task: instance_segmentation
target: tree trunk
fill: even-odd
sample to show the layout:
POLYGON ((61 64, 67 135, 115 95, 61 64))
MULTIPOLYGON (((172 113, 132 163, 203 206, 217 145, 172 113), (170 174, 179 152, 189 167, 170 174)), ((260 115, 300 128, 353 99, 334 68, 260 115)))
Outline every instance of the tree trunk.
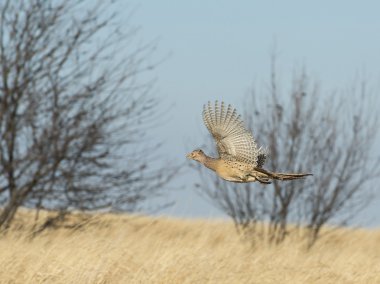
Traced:
POLYGON ((18 209, 19 205, 19 200, 17 200, 16 196, 13 196, 10 200, 9 202, 4 208, 0 215, 0 231, 4 231, 8 229, 9 228, 10 224, 14 217, 18 209))

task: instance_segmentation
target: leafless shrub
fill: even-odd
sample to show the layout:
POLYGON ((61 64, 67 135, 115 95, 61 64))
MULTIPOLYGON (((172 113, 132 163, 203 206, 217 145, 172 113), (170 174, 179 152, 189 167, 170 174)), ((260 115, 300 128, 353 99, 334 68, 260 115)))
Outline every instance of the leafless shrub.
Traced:
POLYGON ((320 235, 321 228, 328 223, 347 224, 371 199, 371 182, 380 176, 380 159, 373 156, 374 145, 380 128, 379 116, 374 107, 376 98, 367 88, 365 82, 355 85, 347 91, 335 92, 328 95, 322 92, 318 84, 313 84, 304 70, 294 76, 290 92, 280 90, 273 59, 272 71, 268 91, 262 94, 252 91, 245 102, 245 120, 260 145, 267 145, 270 156, 265 167, 275 171, 311 172, 315 176, 302 180, 287 182, 274 180, 272 185, 264 186, 257 184, 240 184, 228 183, 197 167, 201 177, 200 191, 219 208, 232 218, 239 229, 251 233, 256 237, 266 238, 271 243, 281 243, 287 236, 290 222, 297 227, 306 226, 309 232, 308 247, 312 246, 320 235), (268 226, 257 226, 266 222, 268 226))
POLYGON ((137 42, 138 27, 119 27, 112 3, 103 1, 53 1, 37 0, 9 1, 1 2, 0 36, 0 204, 4 206, 0 216, 0 226, 6 229, 20 205, 37 208, 68 210, 72 209, 89 210, 101 209, 114 210, 136 210, 145 199, 160 194, 160 189, 177 171, 170 165, 163 169, 153 163, 158 158, 154 151, 159 143, 149 143, 146 133, 155 123, 159 115, 157 107, 158 101, 151 95, 152 81, 142 81, 140 75, 154 67, 155 63, 150 62, 151 54, 155 49, 156 43, 141 44, 137 42))

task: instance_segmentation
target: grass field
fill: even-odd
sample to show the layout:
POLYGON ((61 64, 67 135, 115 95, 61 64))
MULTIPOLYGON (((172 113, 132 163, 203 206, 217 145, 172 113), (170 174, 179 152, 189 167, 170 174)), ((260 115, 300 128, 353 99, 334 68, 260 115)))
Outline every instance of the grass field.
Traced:
POLYGON ((65 223, 66 227, 57 229, 49 229, 32 238, 32 228, 35 224, 33 212, 21 211, 12 229, 4 236, 0 237, 0 283, 380 283, 380 231, 339 229, 319 242, 310 251, 306 251, 303 242, 297 238, 291 238, 281 246, 269 246, 265 244, 257 244, 254 248, 237 235, 232 224, 226 221, 192 220, 101 214, 85 218, 81 215, 71 216, 65 223))

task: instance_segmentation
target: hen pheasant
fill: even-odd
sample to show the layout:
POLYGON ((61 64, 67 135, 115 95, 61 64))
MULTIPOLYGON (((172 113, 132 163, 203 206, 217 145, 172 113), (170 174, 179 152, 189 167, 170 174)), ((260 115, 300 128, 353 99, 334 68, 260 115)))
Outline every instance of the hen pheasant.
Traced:
POLYGON ((270 184, 272 179, 281 180, 290 180, 302 178, 306 176, 313 175, 308 173, 279 173, 271 172, 262 168, 267 156, 266 152, 262 147, 258 148, 251 133, 245 128, 241 119, 234 108, 229 104, 226 110, 223 101, 220 105, 216 100, 214 109, 210 102, 204 106, 203 113, 203 119, 206 126, 216 142, 217 150, 220 158, 213 158, 208 156, 201 150, 195 150, 186 156, 188 158, 199 162, 208 168, 216 172, 216 174, 227 181, 243 183, 258 181, 265 184, 270 184))

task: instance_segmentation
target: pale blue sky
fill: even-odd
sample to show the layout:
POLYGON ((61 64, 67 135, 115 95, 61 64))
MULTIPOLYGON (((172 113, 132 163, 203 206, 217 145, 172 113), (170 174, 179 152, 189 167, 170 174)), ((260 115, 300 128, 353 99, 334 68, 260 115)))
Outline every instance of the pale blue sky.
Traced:
MULTIPOLYGON (((209 100, 222 99, 239 107, 244 96, 252 84, 265 84, 269 74, 270 52, 275 44, 278 54, 278 69, 282 80, 286 81, 290 79, 295 66, 306 65, 312 76, 320 81, 325 89, 329 90, 346 86, 359 74, 364 75, 372 83, 380 82, 380 1, 206 1, 143 0, 128 2, 137 8, 132 22, 142 26, 140 37, 146 41, 159 37, 159 47, 156 54, 157 58, 171 54, 154 72, 158 79, 155 92, 167 103, 174 106, 168 114, 169 122, 159 129, 159 139, 165 139, 165 144, 161 152, 178 161, 185 158, 186 150, 202 146, 202 138, 206 131, 201 119, 202 104, 209 100)), ((166 214, 197 217, 221 216, 213 206, 200 198, 192 186, 197 175, 187 173, 178 178, 175 183, 187 186, 183 191, 175 192, 170 196, 177 201, 175 206, 165 211, 166 214)), ((380 200, 362 215, 361 225, 380 225, 380 200)))

